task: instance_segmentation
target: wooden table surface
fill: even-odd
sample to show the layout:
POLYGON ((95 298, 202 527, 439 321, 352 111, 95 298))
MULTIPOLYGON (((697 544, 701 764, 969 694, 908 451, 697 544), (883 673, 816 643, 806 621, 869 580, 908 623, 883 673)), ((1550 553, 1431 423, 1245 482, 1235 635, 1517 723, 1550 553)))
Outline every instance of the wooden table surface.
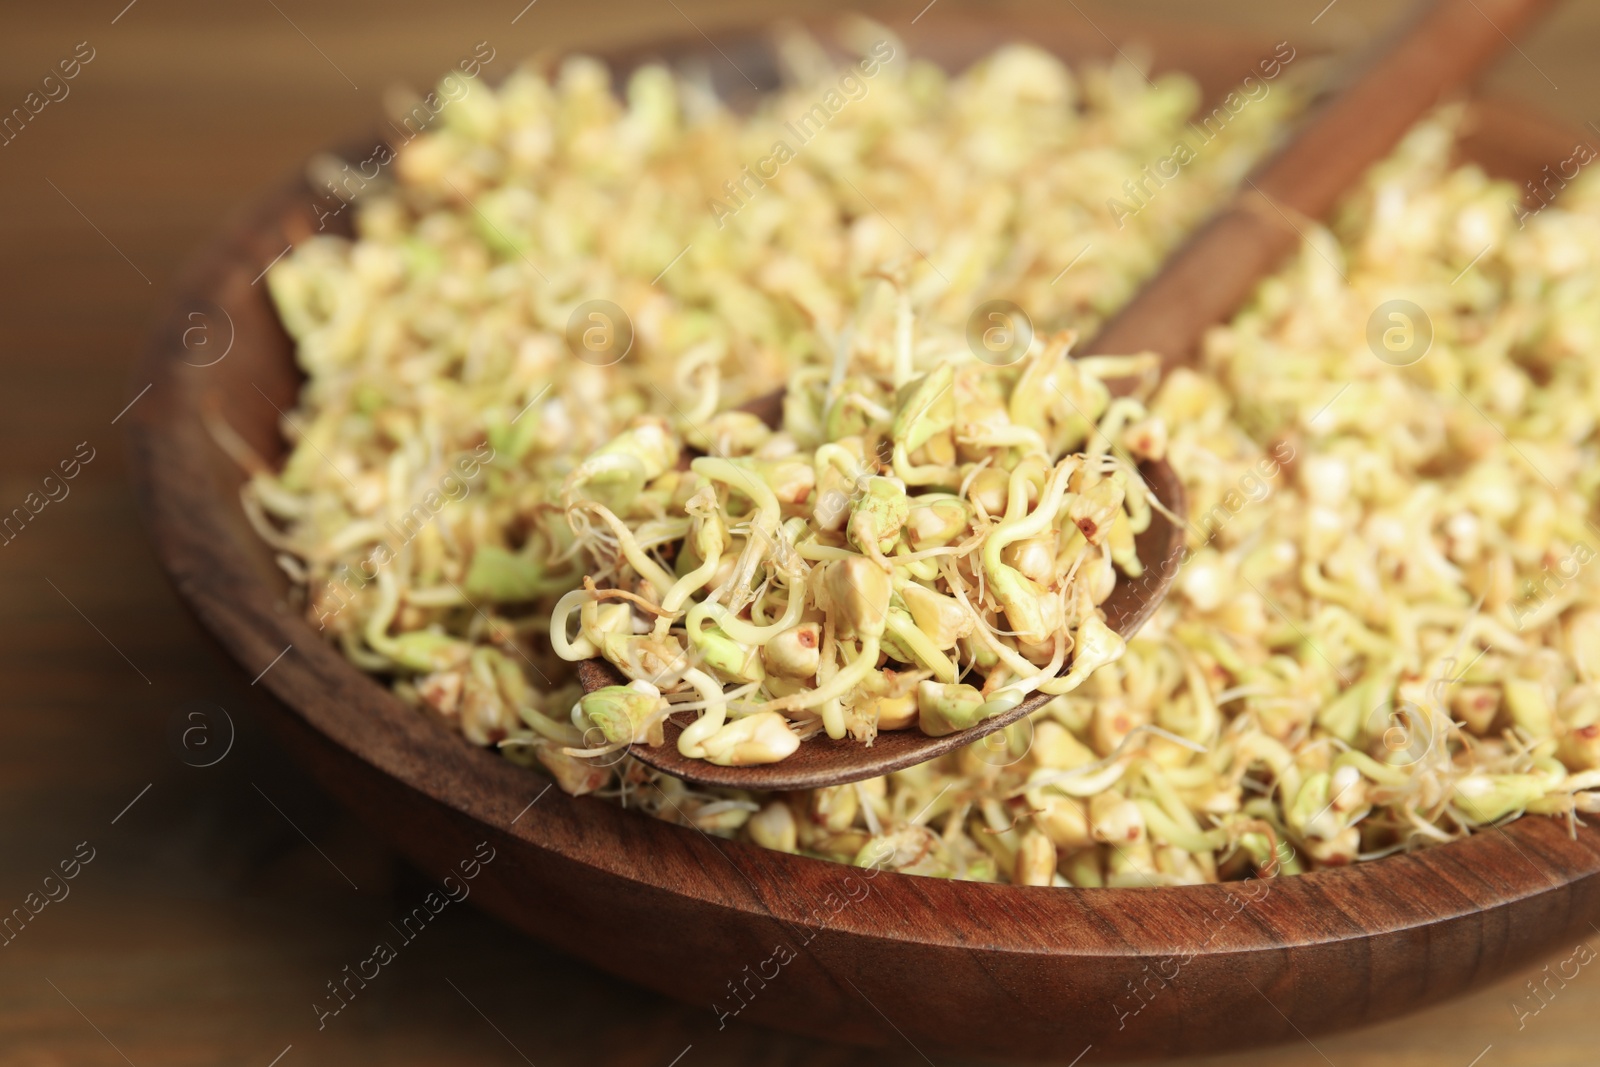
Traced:
MULTIPOLYGON (((862 1053, 734 1024, 720 1031, 710 1007, 683 1006, 628 986, 533 943, 469 909, 453 909, 322 1031, 311 1008, 344 965, 360 959, 426 888, 373 834, 322 797, 256 727, 258 690, 214 650, 182 609, 151 555, 127 484, 116 417, 139 394, 126 369, 178 265, 228 215, 320 146, 370 125, 389 84, 423 85, 487 39, 505 64, 532 51, 706 31, 761 14, 735 2, 515 0, 460 4, 363 0, 331 10, 304 0, 96 0, 92 3, 0 6, 0 114, 10 113, 62 59, 93 54, 67 88, 0 151, 0 514, 22 503, 61 459, 94 453, 66 497, 49 504, 0 555, 0 917, 25 909, 0 930, 0 1067, 62 1065, 534 1064, 621 1067, 932 1062, 911 1048, 862 1053), (188 766, 175 738, 195 700, 223 707, 237 730, 231 749, 211 767, 188 766), (50 880, 64 861, 77 877, 50 880)), ((1389 1025, 1228 1058, 1234 1064, 1445 1067, 1594 1064, 1600 1039, 1600 967, 1582 966, 1539 1007, 1519 974, 1474 997, 1389 1025)), ((1496 69, 1492 81, 1577 127, 1598 114, 1600 12, 1571 4, 1496 69)), ((1359 47, 1393 15, 1382 0, 1180 3, 1121 4, 1123 16, 1182 17, 1324 47, 1359 47)), ((911 0, 870 9, 887 23, 937 17, 963 0, 911 0)), ((1107 10, 1086 0, 1061 6, 1061 16, 1091 19, 1107 10)), ((1063 1063, 1080 1049, 1064 1034, 1063 1063)), ((227 728, 213 716, 216 747, 227 728)), ((790 0, 766 11, 803 10, 790 0)))

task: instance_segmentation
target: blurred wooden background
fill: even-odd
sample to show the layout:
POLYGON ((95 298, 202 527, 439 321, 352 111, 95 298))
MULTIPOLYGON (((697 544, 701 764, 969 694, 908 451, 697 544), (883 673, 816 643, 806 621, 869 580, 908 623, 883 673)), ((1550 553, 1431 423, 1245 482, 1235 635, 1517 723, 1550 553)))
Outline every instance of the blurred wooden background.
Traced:
MULTIPOLYGON (((655 1066, 924 1063, 910 1047, 865 1054, 735 1025, 718 1032, 712 1012, 647 995, 531 943, 467 909, 452 909, 320 1033, 311 1006, 345 964, 356 962, 426 887, 366 830, 330 804, 254 729, 249 681, 216 654, 181 609, 149 552, 125 478, 115 417, 137 394, 126 369, 177 266, 229 214, 320 146, 371 125, 389 84, 424 85, 486 39, 505 68, 524 53, 706 31, 764 16, 846 5, 688 0, 429 2, 358 0, 333 7, 302 0, 95 0, 91 3, 0 4, 0 113, 8 112, 83 41, 95 57, 19 137, 0 148, 0 513, 16 505, 82 441, 96 451, 65 499, 49 505, 0 555, 0 916, 44 890, 44 878, 85 841, 95 858, 22 928, 0 936, 0 1066, 415 1063, 655 1066), (225 706, 239 732, 228 757, 206 769, 180 763, 168 735, 174 716, 192 699, 225 706)), ((1377 1028, 1227 1059, 1234 1064, 1449 1067, 1592 1064, 1600 1034, 1600 972, 1586 967, 1520 1028, 1513 1002, 1536 1007, 1519 975, 1473 998, 1377 1028)), ((1508 56, 1491 81, 1577 128, 1598 116, 1600 8, 1571 3, 1508 56)), ((1177 18, 1330 49, 1358 48, 1394 18, 1396 5, 1376 0, 1262 2, 1139 0, 1116 5, 1117 18, 1177 18)), ((964 0, 908 0, 865 8, 886 23, 937 18, 964 0)), ((1061 18, 1108 18, 1111 5, 1067 0, 1061 18)), ((1063 1034, 1063 1063, 1079 1047, 1063 1034)))

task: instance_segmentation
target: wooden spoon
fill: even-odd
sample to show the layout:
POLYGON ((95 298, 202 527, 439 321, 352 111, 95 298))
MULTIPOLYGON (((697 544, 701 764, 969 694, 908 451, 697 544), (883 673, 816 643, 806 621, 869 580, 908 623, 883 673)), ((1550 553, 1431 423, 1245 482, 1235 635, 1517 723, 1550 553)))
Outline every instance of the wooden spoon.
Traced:
MULTIPOLYGON (((1084 350, 1093 353, 1159 352, 1165 369, 1191 359, 1206 329, 1225 320, 1244 303, 1256 284, 1304 239, 1298 219, 1321 218, 1372 163, 1383 157, 1421 116, 1465 85, 1556 0, 1433 0, 1397 35, 1376 49, 1354 80, 1311 114, 1285 146, 1249 176, 1231 202, 1198 230, 1084 350)), ((1041 708, 1051 697, 1038 693, 1015 708, 955 734, 932 738, 914 729, 880 733, 871 745, 816 736, 778 764, 728 768, 681 756, 675 742, 684 724, 669 720, 664 745, 632 745, 630 753, 646 764, 687 781, 710 786, 768 791, 799 790, 858 781, 916 765, 988 736, 1041 708)), ((1165 596, 1184 554, 1184 529, 1157 513, 1137 544, 1148 574, 1137 582, 1122 576, 1103 607, 1108 623, 1126 638, 1139 628, 1165 596)), ((1141 473, 1157 497, 1176 515, 1185 514, 1182 485, 1165 462, 1141 464, 1141 473)), ((580 662, 577 675, 586 692, 627 681, 608 661, 580 662)), ((775 426, 781 393, 748 406, 775 426)), ((980 756, 1000 765, 1012 762, 1009 744, 980 747, 980 756)), ((1116 393, 1132 391, 1137 381, 1111 382, 1116 393)))

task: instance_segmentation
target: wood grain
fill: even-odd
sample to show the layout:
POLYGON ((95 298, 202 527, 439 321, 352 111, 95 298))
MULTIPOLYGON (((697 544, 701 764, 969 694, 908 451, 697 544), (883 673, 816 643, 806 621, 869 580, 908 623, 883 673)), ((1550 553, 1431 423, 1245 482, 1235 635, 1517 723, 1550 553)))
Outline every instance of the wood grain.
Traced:
MULTIPOLYGON (((686 1006, 608 976, 470 909, 449 912, 328 1029, 317 1031, 308 1003, 338 968, 363 956, 380 929, 412 906, 431 885, 308 781, 266 736, 256 674, 216 655, 171 591, 140 530, 115 417, 146 383, 126 370, 144 342, 152 305, 183 259, 246 199, 320 146, 372 123, 382 87, 399 80, 418 86, 458 59, 457 46, 489 35, 506 56, 684 31, 684 16, 658 0, 623 0, 598 17, 593 4, 543 0, 511 27, 519 2, 500 12, 402 0, 361 0, 326 8, 283 0, 278 5, 362 86, 354 92, 271 6, 143 0, 110 26, 123 4, 39 6, 0 12, 0 89, 11 106, 71 43, 90 37, 101 56, 20 142, 1 150, 0 425, 0 489, 10 507, 81 439, 100 449, 99 457, 0 559, 0 908, 18 905, 42 873, 87 836, 100 851, 63 904, 51 906, 0 954, 0 1063, 38 1066, 268 1064, 292 1043, 278 1067, 346 1063, 657 1067, 926 1065, 906 1042, 867 1052, 787 1036, 734 1018, 723 1030, 707 1006, 686 1006), (180 764, 165 740, 169 716, 193 697, 226 705, 240 731, 230 756, 210 770, 180 764), (259 783, 316 845, 312 847, 252 786, 259 783), (106 241, 107 236, 154 282, 149 286, 106 241), (112 827, 110 822, 147 784, 153 788, 112 827), (93 226, 45 183, 48 176, 93 222, 93 226), (361 886, 353 892, 318 850, 361 886), (153 681, 149 686, 107 638, 153 681)), ((1589 966, 1520 1028, 1512 1004, 1537 1005, 1524 983, 1545 978, 1539 962, 1478 993, 1394 1022, 1250 1053, 1186 1061, 1200 1067, 1467 1067, 1573 1067, 1592 1064, 1600 986, 1589 966)), ((1205 21, 1184 34, 1213 52, 1219 84, 1249 67, 1256 39, 1356 48, 1394 12, 1380 0, 1340 0, 1312 25, 1324 5, 1134 0, 1116 9, 1081 0, 1076 7, 1132 54, 1150 14, 1205 21)), ((1572 3, 1495 70, 1492 83, 1582 126, 1600 83, 1591 55, 1600 33, 1600 8, 1572 3)), ((1488 131, 1493 144, 1510 146, 1496 173, 1530 173, 1571 153, 1566 135, 1519 112, 1488 131)), ((723 24, 752 16, 748 5, 678 0, 676 6, 719 41, 723 24)), ((1085 1048, 1063 1030, 1056 1059, 1065 1066, 1085 1048)), ((884 21, 901 26, 926 5, 882 9, 884 21)), ((962 0, 940 0, 917 24, 936 22, 962 0)), ((1568 944, 1549 956, 1551 971, 1573 954, 1568 944)))

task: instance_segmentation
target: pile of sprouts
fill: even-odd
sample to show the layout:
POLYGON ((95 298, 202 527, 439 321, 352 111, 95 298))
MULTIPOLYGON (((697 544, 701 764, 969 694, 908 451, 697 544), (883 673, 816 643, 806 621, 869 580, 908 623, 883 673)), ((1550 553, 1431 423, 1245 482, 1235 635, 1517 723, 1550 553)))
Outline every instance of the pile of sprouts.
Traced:
POLYGON ((887 30, 859 23, 843 35, 858 58, 839 66, 806 37, 782 38, 785 85, 743 115, 718 102, 703 71, 644 67, 617 98, 605 68, 583 58, 521 68, 496 89, 470 81, 360 201, 355 237, 311 236, 266 276, 308 381, 282 426, 292 450, 272 469, 216 428, 251 470, 244 505, 303 593, 309 621, 422 714, 552 775, 563 788, 776 849, 936 876, 1073 886, 1181 884, 1337 865, 1456 838, 1532 811, 1574 819, 1600 805, 1600 580, 1592 571, 1600 378, 1587 357, 1600 339, 1600 187, 1582 178, 1536 213, 1473 167, 1451 169, 1452 116, 1423 123, 1347 202, 1247 309, 1208 340, 1200 365, 1145 384, 1123 408, 1084 401, 1112 368, 1066 358, 1062 330, 1090 336, 1257 159, 1297 97, 1286 83, 1242 111, 1133 214, 1106 203, 1179 139, 1199 95, 1185 78, 1146 78, 1126 62, 1069 70, 1033 48, 1010 47, 954 77, 911 58, 887 30), (1140 513, 1126 459, 1163 450, 1189 490, 1189 555, 1169 599, 1123 653, 990 741, 870 782, 779 796, 692 788, 607 748, 651 724, 626 706, 585 714, 563 650, 638 659, 657 632, 699 654, 708 686, 658 690, 676 707, 725 701, 724 729, 760 703, 782 702, 785 729, 868 735, 909 714, 905 686, 984 683, 939 712, 968 714, 1082 651, 1095 597, 1140 513), (1078 499, 1120 493, 1101 541, 1058 525, 1054 558, 1016 542, 999 548, 1000 565, 1079 589, 1052 632, 1012 615, 977 539, 1007 524, 1015 471, 1078 499), (940 368, 998 414, 977 432, 1033 427, 1043 448, 1005 446, 1003 459, 900 437, 903 390, 930 381, 940 368), (973 309, 999 296, 1025 309, 1038 329, 1033 346, 1003 373, 970 358, 964 331, 973 309), (1393 300, 1418 309, 1374 331, 1426 329, 1432 343, 1408 366, 1376 357, 1368 321, 1393 300), (626 348, 574 349, 573 315, 595 300, 622 311, 626 348), (889 586, 877 656, 865 656, 875 626, 831 575, 841 562, 889 586), (790 401, 781 432, 757 426, 734 409, 786 382, 790 401), (933 495, 961 533, 936 546, 911 521, 914 502, 933 495), (1084 407, 1072 431, 1012 407, 1055 404, 1058 391, 1084 407), (757 470, 778 503, 755 499, 739 483, 757 470), (791 642, 744 640, 782 622, 791 642), (817 623, 817 671, 801 639, 817 623), (870 684, 837 693, 853 668, 870 684))
POLYGON ((681 710, 699 713, 675 741, 683 756, 731 766, 779 762, 817 733, 871 743, 878 731, 916 727, 928 735, 947 736, 1014 707, 1033 694, 1065 695, 1123 653, 1124 643, 1099 611, 1121 573, 1136 579, 1144 572, 1134 542, 1160 507, 1129 459, 1161 459, 1167 430, 1134 399, 1112 400, 1101 376, 1126 376, 1153 361, 1137 357, 1068 358, 1072 334, 1032 339, 1023 361, 1006 368, 976 357, 959 337, 918 344, 909 296, 902 289, 881 339, 868 328, 878 318, 870 295, 837 362, 823 377, 802 369, 791 380, 776 433, 751 412, 730 410, 684 432, 709 453, 686 461, 690 442, 660 418, 644 416, 573 469, 561 488, 567 519, 590 566, 583 587, 560 598, 551 621, 550 642, 564 661, 605 657, 631 681, 586 694, 573 711, 573 723, 605 743, 565 754, 599 758, 632 744, 662 744, 664 719, 681 710))

